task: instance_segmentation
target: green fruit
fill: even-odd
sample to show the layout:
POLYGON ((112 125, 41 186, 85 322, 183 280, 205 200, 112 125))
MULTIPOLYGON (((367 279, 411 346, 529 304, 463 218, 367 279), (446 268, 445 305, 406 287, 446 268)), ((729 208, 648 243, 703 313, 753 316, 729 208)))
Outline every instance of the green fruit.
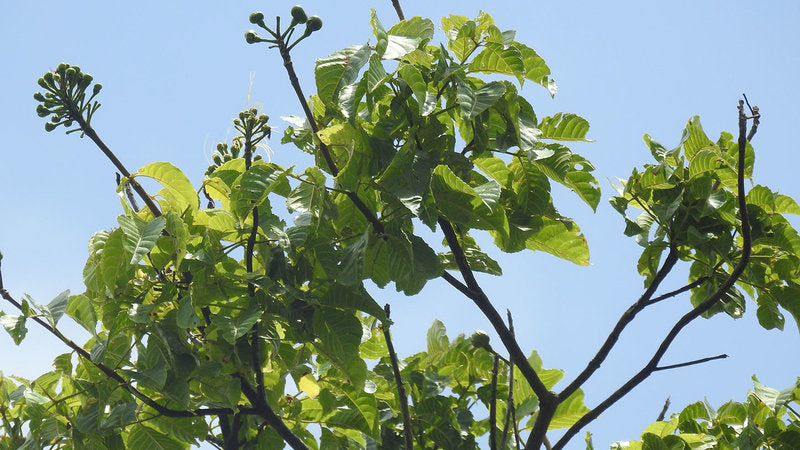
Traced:
POLYGON ((249 17, 249 19, 250 23, 255 24, 259 24, 263 22, 264 16, 262 12, 253 12, 249 17))
POLYGON ((316 15, 312 15, 312 16, 308 18, 306 25, 307 25, 306 32, 310 34, 312 32, 317 31, 322 28, 322 21, 320 17, 316 15))
POLYGON ((293 18, 292 23, 293 25, 304 23, 308 20, 308 18, 302 6, 296 4, 291 10, 291 14, 293 18))
POLYGON ((50 132, 54 130, 57 126, 57 124, 51 122, 47 122, 46 124, 45 122, 45 130, 48 132, 50 132))
POLYGON ((252 44, 260 42, 260 38, 259 37, 254 30, 250 30, 245 33, 245 39, 248 44, 252 44))

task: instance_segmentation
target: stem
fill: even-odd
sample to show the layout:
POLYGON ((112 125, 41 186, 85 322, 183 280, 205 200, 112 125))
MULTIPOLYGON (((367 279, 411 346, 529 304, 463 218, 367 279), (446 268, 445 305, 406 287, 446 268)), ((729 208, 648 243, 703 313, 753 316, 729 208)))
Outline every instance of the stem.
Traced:
POLYGON ((671 369, 689 366, 699 364, 710 361, 719 359, 723 359, 728 358, 728 354, 721 354, 716 356, 699 359, 682 363, 656 367, 653 371, 658 371, 671 369))
POLYGON ((674 340, 684 327, 714 306, 735 283, 744 271, 749 261, 752 249, 751 234, 744 187, 745 155, 747 140, 747 117, 744 113, 743 103, 740 99, 738 108, 739 112, 738 160, 737 175, 737 192, 743 244, 741 258, 728 277, 713 294, 679 319, 665 337, 649 362, 636 374, 605 400, 570 427, 554 448, 563 448, 571 438, 587 424, 592 421, 617 401, 624 396, 658 369, 659 362, 674 340))
POLYGON ((396 386, 403 419, 405 444, 407 450, 413 450, 413 430, 409 410, 408 401, 401 375, 397 356, 391 338, 389 329, 390 305, 386 304, 384 308, 387 318, 387 322, 382 325, 383 333, 386 341, 391 363, 396 386))
MULTIPOLYGON (((192 417, 212 415, 219 415, 234 414, 233 410, 229 408, 200 408, 193 410, 176 410, 163 406, 130 384, 130 382, 124 378, 115 371, 102 363, 93 361, 88 352, 45 322, 40 317, 29 317, 60 340, 74 351, 80 356, 103 372, 107 377, 116 381, 126 390, 145 404, 155 410, 160 414, 167 417, 192 417)), ((22 305, 18 302, 0 285, 0 296, 22 312, 22 305)), ((247 408, 240 408, 241 411, 252 414, 254 410, 247 408)))
POLYGON ((658 271, 650 285, 638 300, 625 311, 596 354, 581 373, 558 395, 562 398, 567 398, 586 382, 602 364, 616 344, 624 329, 636 316, 639 312, 647 306, 650 299, 660 284, 672 269, 678 260, 678 253, 676 247, 671 247, 662 266, 658 271))
POLYGON ((497 398, 497 378, 499 367, 499 355, 495 354, 493 360, 493 364, 490 395, 489 414, 489 444, 491 450, 497 450, 496 431, 496 420, 497 398))
MULTIPOLYGON (((320 131, 300 85, 299 80, 294 69, 289 50, 283 40, 279 38, 278 45, 279 51, 281 56, 291 84, 294 90, 313 132, 315 135, 320 131)), ((364 216, 370 223, 377 234, 384 234, 384 225, 380 222, 370 209, 358 196, 355 192, 347 191, 345 194, 355 205, 364 216)), ((321 154, 327 165, 330 172, 335 178, 339 172, 326 144, 320 141, 319 145, 321 154)))
POLYGON ((399 0, 392 0, 392 4, 398 16, 399 20, 403 21, 404 20, 405 20, 403 11, 399 2, 399 0))
POLYGON ((153 200, 136 180, 132 178, 130 173, 122 163, 110 149, 99 137, 95 131, 85 120, 78 111, 71 111, 70 113, 78 124, 84 134, 88 136, 114 165, 120 173, 128 179, 130 184, 147 206, 155 217, 159 217, 162 213, 153 200))

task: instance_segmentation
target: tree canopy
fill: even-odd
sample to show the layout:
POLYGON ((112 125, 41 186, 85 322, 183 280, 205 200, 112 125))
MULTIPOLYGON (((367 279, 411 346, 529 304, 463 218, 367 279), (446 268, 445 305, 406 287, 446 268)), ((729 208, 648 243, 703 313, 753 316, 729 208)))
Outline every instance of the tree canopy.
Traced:
MULTIPOLYGON (((92 125, 102 87, 80 67, 64 63, 41 77, 35 98, 47 131, 62 129, 89 139, 109 158, 120 175, 117 191, 122 209, 116 227, 93 234, 84 271, 85 293, 62 293, 46 304, 12 295, 0 282, 2 297, 18 311, 0 314, 0 321, 18 345, 32 320, 68 346, 50 371, 33 380, 0 377, 1 445, 10 448, 183 448, 203 441, 225 448, 474 448, 484 441, 492 448, 562 448, 579 433, 592 446, 584 427, 653 373, 725 357, 720 355, 669 365, 661 360, 678 334, 693 320, 718 314, 741 317, 748 297, 757 303, 757 319, 764 328, 783 328, 787 313, 800 323, 800 237, 785 214, 800 214, 796 201, 764 185, 746 186, 754 171, 754 138, 761 118, 758 108, 740 100, 736 132, 709 138, 697 117, 690 118, 676 147, 670 148, 644 136, 653 160, 619 182, 610 201, 642 250, 637 266, 646 290, 623 314, 592 360, 576 375, 549 368, 529 344, 516 340, 512 313, 501 314, 474 274, 502 275, 501 265, 480 247, 486 242, 502 252, 542 252, 581 266, 589 263, 589 246, 576 221, 561 214, 552 187, 560 184, 594 211, 602 197, 593 164, 568 146, 587 140, 588 121, 573 112, 539 116, 519 88, 532 82, 553 96, 558 89, 543 58, 485 12, 474 18, 452 15, 440 19, 447 42, 434 42, 434 21, 420 17, 405 18, 397 1, 398 22, 387 28, 373 10, 371 44, 350 46, 315 61, 316 94, 304 94, 293 66, 292 49, 322 29, 322 19, 295 6, 281 22, 253 12, 245 41, 278 53, 303 113, 280 117, 291 125, 274 137, 270 117, 256 107, 241 111, 233 121, 236 137, 218 145, 200 186, 170 162, 155 162, 130 172, 92 125), (403 358, 392 349, 390 309, 377 301, 366 286, 389 287, 411 296, 439 277, 484 314, 501 342, 492 342, 486 333, 448 337, 443 321, 430 326, 426 350, 403 358), (598 405, 585 405, 583 387, 605 360, 628 324, 645 308, 688 291, 687 313, 672 326, 649 362, 598 405), (314 156, 315 165, 301 169, 265 160, 260 150, 271 137, 314 156), (58 323, 67 314, 92 336, 82 345, 59 332, 58 323), (677 264, 688 265, 688 277, 677 290, 658 290, 677 264), (160 186, 153 195, 140 182, 147 178, 160 186)), ((646 429, 637 448, 698 448, 711 445, 792 447, 800 441, 796 404, 800 397, 798 385, 777 392, 757 382, 745 403, 729 403, 718 409, 700 402, 646 429)))

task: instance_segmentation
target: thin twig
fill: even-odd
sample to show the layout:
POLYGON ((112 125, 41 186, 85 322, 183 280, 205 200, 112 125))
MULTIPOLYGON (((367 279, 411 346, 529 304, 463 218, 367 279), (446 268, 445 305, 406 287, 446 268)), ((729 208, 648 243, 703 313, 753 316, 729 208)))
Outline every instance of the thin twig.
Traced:
POLYGON ((387 303, 384 308, 386 314, 387 322, 382 325, 383 334, 386 341, 391 363, 396 386, 403 419, 406 450, 413 450, 413 432, 407 397, 401 375, 397 356, 391 338, 389 329, 390 317, 390 305, 387 303))
MULTIPOLYGON (((514 401, 513 391, 514 385, 514 368, 513 357, 509 355, 508 362, 508 389, 507 404, 502 435, 500 442, 501 448, 506 448, 507 437, 511 421, 512 419, 514 422, 514 428, 516 432, 516 424, 514 401)), ((514 332, 513 319, 510 310, 507 309, 508 328, 512 337, 516 338, 514 332)), ((514 437, 517 446, 519 445, 519 441, 517 438, 517 434, 515 432, 514 437)))
POLYGON ((654 371, 652 372, 671 369, 684 367, 699 364, 710 361, 720 359, 724 359, 729 356, 726 354, 721 354, 716 356, 699 359, 682 363, 675 364, 663 366, 658 366, 652 370, 654 371))
POLYGON ((598 370, 616 344, 623 331, 626 327, 636 316, 639 312, 645 308, 658 287, 672 269, 678 260, 678 255, 677 248, 671 247, 661 267, 656 274, 650 285, 638 300, 624 312, 602 346, 585 368, 559 395, 562 398, 567 398, 583 385, 584 382, 589 379, 596 370, 598 370))
POLYGON ((686 285, 678 289, 664 294, 656 297, 646 302, 645 306, 649 306, 651 305, 691 290, 709 280, 710 277, 704 276, 699 278, 693 282, 686 285))
POLYGON ((658 368, 658 364, 674 340, 684 327, 714 306, 735 283, 744 271, 749 261, 752 249, 751 234, 746 202, 744 181, 747 122, 747 117, 744 113, 744 103, 741 99, 738 106, 739 118, 737 184, 738 205, 741 225, 742 251, 740 259, 724 282, 709 297, 679 319, 665 337, 649 362, 635 375, 597 406, 586 414, 567 430, 560 440, 556 444, 555 448, 563 448, 570 439, 587 424, 595 419, 603 412, 647 378, 658 368))
POLYGON ((663 421, 670 405, 671 401, 670 402, 670 397, 667 397, 667 398, 662 408, 662 409, 657 417, 656 421, 663 421))
POLYGON ((497 382, 499 366, 499 355, 495 354, 493 360, 493 364, 490 393, 489 414, 489 445, 491 450, 497 450, 496 421, 497 399, 497 382))
POLYGON ((309 447, 296 435, 290 430, 281 417, 277 415, 270 405, 266 402, 262 402, 258 394, 248 382, 246 378, 240 374, 233 374, 235 378, 239 379, 242 390, 242 392, 249 401, 257 407, 258 413, 264 419, 267 424, 271 426, 286 443, 295 450, 309 450, 309 447))

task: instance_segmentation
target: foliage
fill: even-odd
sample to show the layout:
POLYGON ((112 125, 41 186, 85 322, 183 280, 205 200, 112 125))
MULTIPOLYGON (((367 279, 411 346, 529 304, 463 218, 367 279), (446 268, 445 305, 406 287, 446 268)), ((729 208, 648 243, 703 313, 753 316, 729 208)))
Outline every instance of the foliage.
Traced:
POLYGON ((747 400, 743 403, 729 401, 715 410, 707 401, 693 403, 671 417, 669 421, 658 421, 647 427, 641 436, 642 440, 615 444, 612 449, 705 448, 731 449, 750 448, 793 449, 800 447, 800 416, 795 408, 800 404, 800 378, 795 385, 780 391, 762 385, 753 377, 755 389, 748 393, 747 400))
MULTIPOLYGON (((677 260, 689 261, 692 307, 642 372, 625 384, 623 395, 654 371, 672 339, 689 320, 723 311, 737 318, 745 308, 744 293, 757 300, 759 322, 766 328, 783 328, 783 310, 800 319, 797 270, 800 239, 783 214, 800 212, 794 200, 757 185, 744 196, 742 177, 753 173, 753 149, 724 132, 716 143, 707 138, 696 117, 689 122, 679 146, 671 150, 644 136, 656 162, 634 172, 610 201, 623 216, 631 206, 643 212, 626 220, 626 231, 644 247, 638 266, 648 290, 627 312, 591 364, 559 393, 552 391, 565 372, 544 367, 536 352, 524 353, 514 337, 511 316, 504 322, 473 277, 473 270, 501 276, 501 266, 480 249, 474 236, 483 230, 503 252, 542 251, 583 266, 589 263, 589 247, 576 222, 559 213, 550 191, 553 182, 566 186, 594 210, 601 193, 592 164, 564 144, 587 139, 588 121, 570 112, 540 118, 518 90, 527 80, 555 95, 557 88, 543 59, 484 12, 474 19, 451 15, 440 21, 448 42, 434 46, 434 22, 416 16, 385 29, 373 10, 370 21, 376 44, 348 47, 316 61, 316 94, 307 97, 301 90, 291 62, 291 48, 321 29, 322 20, 295 6, 288 29, 266 26, 263 13, 253 13, 249 20, 268 34, 246 31, 244 40, 277 48, 305 115, 283 117, 289 124, 281 140, 315 156, 316 164, 301 171, 262 160, 257 150, 272 134, 268 116, 250 108, 233 121, 238 134, 231 143, 220 143, 199 189, 173 164, 157 161, 130 174, 91 128, 99 85, 85 98, 93 78, 67 63, 40 79, 38 115, 51 118, 45 129, 75 125, 109 157, 123 175, 118 189, 122 207, 117 229, 98 231, 90 240, 82 294, 62 293, 45 306, 28 297, 19 302, 0 286, 4 298, 19 310, 19 315, 0 314, 0 321, 18 345, 25 336, 27 320, 34 320, 71 348, 54 360, 54 369, 34 380, 0 376, 1 448, 185 448, 200 441, 227 448, 368 448, 476 448, 486 434, 493 448, 539 447, 548 430, 567 429, 557 449, 618 398, 613 396, 592 410, 584 405, 582 385, 602 363, 624 327, 643 307, 676 294, 652 295, 677 260), (484 333, 450 339, 439 320, 428 331, 427 350, 398 361, 391 344, 389 310, 380 306, 366 289, 370 283, 414 295, 439 276, 477 304, 500 336, 504 349, 496 352, 484 333), (65 313, 92 334, 82 346, 71 341, 56 328, 65 313), (421 237, 420 228, 444 234, 443 252, 421 237), (148 195, 136 179, 151 178, 163 186, 155 196, 148 195), (304 23, 305 31, 292 42, 295 29, 304 23), (139 211, 133 192, 147 205, 139 211), (770 263, 746 265, 751 258, 770 263)), ((672 446, 665 436, 675 431, 703 433, 702 442, 728 442, 706 406, 705 412, 673 419, 674 428, 655 437, 672 446)), ((758 392, 743 408, 783 431, 797 426, 783 424, 785 395, 769 404, 758 392)))

